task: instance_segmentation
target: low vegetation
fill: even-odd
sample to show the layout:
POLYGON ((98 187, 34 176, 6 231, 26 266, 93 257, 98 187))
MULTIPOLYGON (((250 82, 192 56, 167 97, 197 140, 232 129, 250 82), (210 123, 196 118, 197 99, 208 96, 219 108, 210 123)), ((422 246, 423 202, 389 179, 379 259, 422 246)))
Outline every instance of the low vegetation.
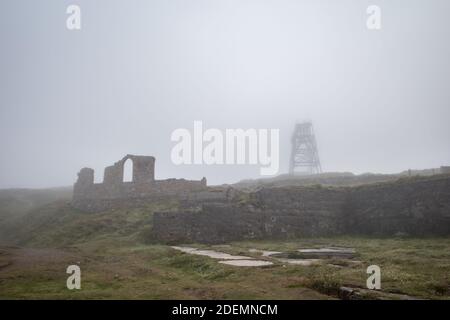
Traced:
POLYGON ((311 266, 292 265, 274 260, 274 265, 262 267, 238 267, 220 264, 216 260, 202 256, 191 255, 151 241, 151 217, 154 212, 176 208, 177 203, 155 203, 143 208, 115 210, 101 213, 83 213, 72 208, 67 196, 39 196, 30 203, 29 195, 17 194, 0 195, 0 299, 245 299, 336 299, 341 286, 365 289, 367 276, 366 267, 373 264, 380 265, 382 274, 382 293, 392 298, 450 299, 450 238, 396 238, 382 239, 355 237, 292 239, 285 241, 244 241, 215 246, 196 244, 190 246, 255 257, 259 259, 271 259, 249 249, 257 249, 284 252, 293 256, 298 249, 334 246, 355 248, 356 254, 350 261, 343 259, 328 259, 311 266), (80 265, 82 272, 82 289, 70 291, 66 287, 66 267, 72 264, 80 265))

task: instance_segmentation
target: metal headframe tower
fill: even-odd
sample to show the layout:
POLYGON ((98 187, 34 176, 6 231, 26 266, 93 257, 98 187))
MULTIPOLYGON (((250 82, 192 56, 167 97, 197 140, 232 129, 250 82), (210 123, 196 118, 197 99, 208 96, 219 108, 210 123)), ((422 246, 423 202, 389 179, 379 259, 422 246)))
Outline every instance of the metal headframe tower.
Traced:
POLYGON ((312 174, 321 173, 322 171, 318 153, 317 145, 312 124, 311 122, 296 123, 292 139, 292 149, 290 161, 290 174, 312 174))

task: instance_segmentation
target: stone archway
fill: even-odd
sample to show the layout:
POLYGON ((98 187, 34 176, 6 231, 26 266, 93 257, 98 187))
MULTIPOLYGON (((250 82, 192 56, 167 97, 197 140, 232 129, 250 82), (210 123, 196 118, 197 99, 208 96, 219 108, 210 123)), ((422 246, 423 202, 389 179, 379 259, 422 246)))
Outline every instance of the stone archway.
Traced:
POLYGON ((123 160, 122 167, 123 174, 122 175, 122 181, 123 183, 130 182, 134 182, 134 166, 133 159, 130 157, 128 157, 123 160))

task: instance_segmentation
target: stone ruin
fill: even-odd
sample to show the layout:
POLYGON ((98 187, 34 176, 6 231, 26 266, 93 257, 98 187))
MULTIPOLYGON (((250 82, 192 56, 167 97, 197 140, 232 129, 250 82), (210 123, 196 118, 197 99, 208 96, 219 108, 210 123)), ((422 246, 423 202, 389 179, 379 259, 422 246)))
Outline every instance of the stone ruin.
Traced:
POLYGON ((355 234, 360 235, 391 236, 400 235, 423 236, 450 236, 450 175, 444 171, 441 175, 418 177, 405 177, 390 181, 343 187, 334 187, 321 185, 265 187, 250 191, 239 190, 231 187, 208 187, 205 178, 196 181, 181 179, 154 180, 155 157, 128 155, 113 165, 105 168, 103 183, 94 183, 94 169, 82 168, 74 187, 73 206, 83 211, 94 212, 126 207, 146 206, 156 200, 176 200, 179 205, 177 211, 153 213, 152 232, 155 241, 169 243, 187 243, 191 242, 216 243, 248 239, 278 239, 343 235, 355 234), (124 165, 127 160, 131 160, 133 164, 132 182, 124 182, 124 165))
POLYGON ((156 212, 153 217, 153 236, 158 242, 173 243, 218 243, 254 239, 282 239, 347 235, 380 236, 450 236, 450 175, 435 175, 437 176, 405 178, 387 182, 375 183, 351 187, 303 186, 265 187, 250 192, 240 199, 236 197, 225 203, 203 203, 201 210, 194 211, 181 209, 177 212, 156 212))
POLYGON ((86 211, 98 211, 116 207, 124 203, 138 204, 139 200, 143 201, 170 196, 184 196, 190 193, 195 193, 208 191, 206 178, 199 180, 171 179, 161 180, 155 180, 155 158, 151 156, 141 156, 129 154, 113 165, 105 168, 103 183, 94 183, 94 170, 90 168, 82 168, 78 174, 78 179, 74 185, 73 198, 72 204, 76 208, 86 211), (127 160, 132 161, 133 166, 132 181, 128 182, 124 182, 124 165, 127 160))

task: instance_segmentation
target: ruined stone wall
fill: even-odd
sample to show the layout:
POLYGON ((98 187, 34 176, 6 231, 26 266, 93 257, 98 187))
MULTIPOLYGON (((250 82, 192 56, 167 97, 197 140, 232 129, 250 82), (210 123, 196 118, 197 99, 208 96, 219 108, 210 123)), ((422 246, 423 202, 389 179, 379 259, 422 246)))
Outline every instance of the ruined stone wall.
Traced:
POLYGON ((225 196, 224 194, 218 194, 203 184, 199 181, 178 180, 174 182, 174 187, 165 183, 160 184, 158 180, 151 184, 144 184, 126 183, 121 187, 110 189, 106 188, 101 184, 95 184, 81 197, 74 197, 72 201, 72 206, 83 211, 90 212, 97 212, 112 209, 134 207, 140 207, 152 201, 167 200, 173 199, 179 201, 198 201, 214 201, 209 199, 211 198, 215 201, 219 200, 225 196))
POLYGON ((417 235, 450 235, 450 177, 438 176, 437 178, 419 179, 402 179, 396 182, 356 188, 352 191, 346 204, 345 211, 342 211, 339 217, 342 222, 343 229, 349 233, 355 233, 385 235, 391 235, 397 233, 401 233, 417 235))
POLYGON ((193 211, 155 213, 153 217, 153 236, 158 240, 170 243, 196 242, 209 243, 220 243, 234 240, 258 238, 265 237, 263 225, 264 217, 260 212, 253 212, 225 204, 219 204, 205 204, 201 211, 191 212, 193 211))
POLYGON ((443 174, 450 174, 450 166, 441 166, 440 169, 440 173, 443 174))
POLYGON ((84 168, 79 172, 77 181, 74 186, 74 191, 72 204, 74 207, 84 211, 100 211, 120 207, 124 205, 133 206, 152 200, 174 197, 178 197, 182 199, 189 198, 189 194, 208 190, 206 179, 196 181, 180 179, 155 180, 154 175, 155 158, 150 156, 144 156, 128 155, 111 166, 105 168, 103 183, 94 183, 94 170, 89 168, 84 168), (132 182, 124 182, 124 165, 126 161, 132 161, 133 167, 132 182))
POLYGON ((415 236, 436 235, 450 235, 450 176, 436 176, 429 178, 420 178, 402 179, 398 181, 355 187, 336 188, 328 187, 297 187, 265 188, 250 194, 250 199, 244 203, 216 204, 205 205, 201 211, 189 211, 170 213, 158 213, 154 215, 153 233, 156 239, 165 242, 200 242, 217 243, 236 240, 266 238, 272 239, 283 238, 323 236, 346 234, 355 234, 381 236, 390 236, 402 233, 415 236))

